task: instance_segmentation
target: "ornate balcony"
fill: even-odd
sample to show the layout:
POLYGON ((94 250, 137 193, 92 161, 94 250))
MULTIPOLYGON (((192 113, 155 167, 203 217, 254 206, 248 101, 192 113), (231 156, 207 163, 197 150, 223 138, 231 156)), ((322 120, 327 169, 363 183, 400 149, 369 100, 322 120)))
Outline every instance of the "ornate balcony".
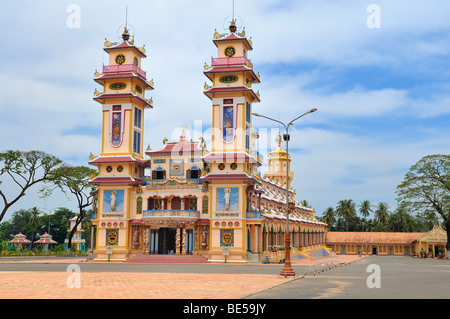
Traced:
POLYGON ((261 219, 261 212, 259 211, 246 211, 246 219, 261 219))
POLYGON ((240 56, 242 57, 231 57, 215 58, 211 58, 211 66, 213 67, 218 66, 237 65, 245 65, 251 68, 253 67, 249 60, 244 56, 240 56))
POLYGON ((103 65, 103 74, 113 73, 124 72, 134 72, 136 73, 145 79, 146 79, 146 72, 141 69, 135 65, 133 64, 123 64, 121 65, 103 65))
POLYGON ((151 217, 158 218, 162 217, 166 218, 168 217, 172 217, 179 218, 177 217, 187 218, 185 217, 192 218, 199 218, 200 216, 200 212, 195 210, 187 210, 167 209, 163 209, 161 210, 147 210, 143 211, 143 218, 151 217))

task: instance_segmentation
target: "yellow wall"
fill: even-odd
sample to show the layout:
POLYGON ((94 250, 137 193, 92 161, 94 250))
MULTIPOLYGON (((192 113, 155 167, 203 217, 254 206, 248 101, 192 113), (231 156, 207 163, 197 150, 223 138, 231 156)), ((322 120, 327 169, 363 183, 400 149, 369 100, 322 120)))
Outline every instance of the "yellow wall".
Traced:
POLYGON ((138 60, 138 65, 140 68, 141 64, 141 58, 137 53, 132 50, 128 49, 123 49, 125 50, 116 49, 118 50, 111 50, 109 54, 109 65, 117 65, 116 60, 115 62, 116 57, 120 54, 124 55, 126 60, 123 64, 132 64, 135 56, 138 60))

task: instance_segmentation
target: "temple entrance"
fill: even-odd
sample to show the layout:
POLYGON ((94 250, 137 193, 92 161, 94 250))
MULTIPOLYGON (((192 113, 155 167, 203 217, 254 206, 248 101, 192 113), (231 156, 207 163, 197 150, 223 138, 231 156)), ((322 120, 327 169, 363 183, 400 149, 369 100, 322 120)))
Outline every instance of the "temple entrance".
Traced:
POLYGON ((160 228, 159 231, 158 252, 158 254, 175 254, 176 252, 176 238, 177 228, 173 227, 174 228, 170 227, 171 228, 160 228))

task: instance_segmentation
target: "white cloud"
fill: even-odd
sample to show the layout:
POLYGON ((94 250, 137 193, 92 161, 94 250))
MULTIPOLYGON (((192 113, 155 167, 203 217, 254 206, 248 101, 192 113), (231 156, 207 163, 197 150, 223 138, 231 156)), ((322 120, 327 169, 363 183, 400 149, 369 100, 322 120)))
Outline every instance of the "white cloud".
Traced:
MULTIPOLYGON (((381 29, 369 29, 366 25, 368 1, 353 0, 342 2, 320 0, 300 1, 249 0, 236 3, 236 14, 243 18, 247 34, 252 37, 255 51, 248 53, 257 72, 262 68, 262 83, 253 87, 261 92, 262 102, 254 105, 254 111, 286 121, 316 106, 319 111, 298 121, 293 129, 292 151, 296 187, 301 199, 306 199, 317 207, 333 205, 343 197, 388 201, 392 199, 392 191, 407 169, 423 155, 448 150, 450 140, 444 123, 449 113, 448 83, 415 84, 426 90, 422 96, 416 92, 417 87, 388 83, 372 89, 361 75, 361 84, 339 89, 332 82, 335 77, 347 84, 347 79, 340 77, 339 71, 348 67, 379 66, 394 73, 404 71, 405 65, 409 72, 419 74, 445 74, 445 70, 433 61, 449 53, 450 3, 411 0, 377 1, 381 9, 381 29), (413 121, 408 131, 419 131, 405 140, 379 133, 372 127, 366 129, 358 122, 406 117, 413 120, 427 119, 428 127, 413 121), (442 117, 436 125, 428 124, 437 116, 442 117)), ((92 80, 94 71, 108 63, 103 48, 104 38, 115 42, 125 18, 125 4, 111 5, 103 1, 78 1, 81 11, 81 29, 70 29, 66 27, 67 4, 51 1, 29 2, 19 9, 12 1, 3 5, 4 18, 0 23, 8 33, 8 42, 0 56, 4 63, 0 75, 0 83, 8 83, 0 88, 0 124, 1 148, 39 149, 86 165, 89 153, 98 153, 100 142, 95 132, 101 124, 101 107, 91 99, 93 91, 101 87, 92 80)), ((179 126, 185 125, 192 129, 196 120, 203 124, 203 133, 207 133, 211 123, 211 103, 202 91, 206 77, 202 74, 203 64, 217 54, 212 38, 215 29, 222 33, 231 13, 231 2, 198 0, 194 2, 175 0, 128 4, 128 23, 134 27, 136 45, 146 45, 148 57, 142 64, 150 79, 155 80, 155 91, 146 94, 154 99, 155 109, 146 111, 144 143, 159 148, 164 137, 176 139, 179 126)), ((255 118, 254 125, 263 128, 278 127, 255 118)), ((398 123, 399 129, 405 129, 405 123, 398 123)))

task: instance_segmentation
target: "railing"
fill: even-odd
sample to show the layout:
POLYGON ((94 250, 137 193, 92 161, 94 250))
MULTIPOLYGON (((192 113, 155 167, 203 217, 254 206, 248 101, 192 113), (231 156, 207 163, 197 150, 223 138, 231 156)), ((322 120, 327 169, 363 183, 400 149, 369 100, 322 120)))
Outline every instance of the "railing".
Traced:
POLYGON ((201 184, 201 182, 200 178, 188 178, 190 179, 182 178, 160 179, 153 179, 150 177, 144 177, 143 180, 147 182, 148 185, 153 186, 160 185, 164 184, 164 186, 171 186, 170 183, 165 184, 167 183, 165 182, 174 182, 176 181, 182 183, 186 182, 187 185, 197 185, 201 184))
POLYGON ((246 211, 246 218, 249 219, 261 219, 261 212, 259 211, 246 211))
POLYGON ((325 271, 336 267, 340 267, 345 265, 347 264, 342 262, 337 259, 333 259, 328 261, 320 262, 320 261, 316 263, 311 265, 307 268, 305 272, 305 276, 307 275, 311 275, 315 276, 315 275, 325 271))
POLYGON ((146 72, 141 69, 133 64, 124 64, 122 65, 104 65, 103 68, 103 74, 108 73, 127 72, 132 72, 136 71, 136 73, 146 79, 146 72))
POLYGON ((164 209, 162 210, 149 210, 143 211, 143 217, 182 217, 199 218, 200 216, 200 212, 195 210, 186 210, 168 209, 164 209))
POLYGON ((247 65, 247 64, 251 65, 250 61, 245 57, 243 56, 241 57, 231 57, 215 58, 211 58, 211 66, 215 66, 232 65, 247 65))

